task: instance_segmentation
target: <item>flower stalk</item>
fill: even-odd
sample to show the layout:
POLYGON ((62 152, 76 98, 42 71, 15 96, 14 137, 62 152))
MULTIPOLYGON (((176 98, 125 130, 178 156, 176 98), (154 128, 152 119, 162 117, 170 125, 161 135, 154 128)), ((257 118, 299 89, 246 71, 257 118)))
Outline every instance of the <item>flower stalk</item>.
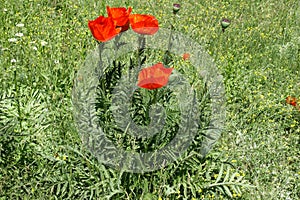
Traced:
POLYGON ((98 49, 99 59, 98 63, 99 69, 101 69, 103 65, 102 54, 104 47, 105 43, 101 42, 98 42, 98 49))

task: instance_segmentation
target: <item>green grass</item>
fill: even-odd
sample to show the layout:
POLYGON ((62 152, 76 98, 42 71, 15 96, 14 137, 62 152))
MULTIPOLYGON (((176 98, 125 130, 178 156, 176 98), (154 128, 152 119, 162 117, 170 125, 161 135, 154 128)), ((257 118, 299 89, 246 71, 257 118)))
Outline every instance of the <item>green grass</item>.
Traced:
POLYGON ((152 0, 121 3, 123 1, 85 1, 81 0, 51 1, 42 0, 12 1, 0 0, 0 81, 0 199, 137 199, 222 199, 231 199, 226 193, 222 194, 213 184, 225 180, 228 173, 236 179, 243 177, 247 185, 256 186, 241 188, 242 194, 237 194, 229 187, 233 197, 240 199, 300 199, 300 123, 300 113, 284 102, 287 95, 300 97, 300 5, 298 0, 242 1, 186 1, 170 2, 166 0, 156 1, 152 0), (169 28, 172 17, 172 3, 181 3, 180 17, 175 26, 177 30, 199 42, 215 60, 221 74, 223 75, 227 101, 227 122, 221 138, 204 161, 190 154, 191 158, 181 159, 166 168, 152 173, 134 174, 114 170, 101 164, 83 147, 73 119, 72 91, 74 78, 81 67, 88 53, 96 47, 96 43, 87 27, 87 21, 106 14, 105 6, 133 6, 133 13, 147 13, 156 16, 162 28, 169 28), (219 21, 224 17, 232 19, 231 25, 222 33, 219 21), (16 38, 17 42, 9 42, 10 38, 16 38), (24 37, 14 36, 18 33, 23 33, 24 37), (15 26, 22 23, 24 27, 15 26))

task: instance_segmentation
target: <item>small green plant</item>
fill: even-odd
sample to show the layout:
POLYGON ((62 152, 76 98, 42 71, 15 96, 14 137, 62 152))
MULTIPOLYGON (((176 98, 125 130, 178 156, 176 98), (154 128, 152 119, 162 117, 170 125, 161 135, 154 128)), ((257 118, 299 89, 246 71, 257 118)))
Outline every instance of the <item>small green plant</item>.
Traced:
MULTIPOLYGON (((222 163, 219 169, 218 168, 219 171, 215 180, 212 180, 213 183, 208 184, 203 188, 211 192, 214 190, 218 193, 222 195, 226 195, 231 198, 236 197, 241 197, 243 192, 241 188, 248 189, 255 187, 249 184, 247 180, 244 180, 244 175, 242 175, 234 169, 231 165, 222 163)), ((208 177, 212 177, 209 170, 206 175, 208 177)), ((216 194, 213 195, 217 196, 216 194)))

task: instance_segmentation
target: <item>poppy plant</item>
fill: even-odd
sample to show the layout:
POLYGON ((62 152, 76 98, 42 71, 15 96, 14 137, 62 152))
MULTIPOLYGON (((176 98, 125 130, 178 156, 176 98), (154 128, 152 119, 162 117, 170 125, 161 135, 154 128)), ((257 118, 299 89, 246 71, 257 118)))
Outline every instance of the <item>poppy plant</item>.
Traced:
POLYGON ((108 16, 112 18, 114 22, 116 27, 118 28, 119 27, 121 28, 121 32, 125 31, 129 29, 129 16, 132 10, 132 8, 130 7, 127 9, 123 7, 117 8, 111 8, 108 6, 106 7, 108 15, 108 16))
POLYGON ((159 28, 158 21, 154 16, 150 15, 132 14, 129 17, 130 24, 134 32, 145 35, 151 35, 155 34, 158 30, 159 28))
POLYGON ((164 86, 168 83, 169 79, 170 74, 171 75, 173 68, 165 68, 162 63, 158 63, 150 67, 142 69, 139 74, 138 77, 138 83, 137 85, 141 88, 143 88, 151 90, 160 88, 164 86))
POLYGON ((116 28, 113 19, 110 17, 106 17, 100 16, 96 19, 91 21, 88 21, 88 26, 92 33, 92 34, 96 40, 103 42, 105 42, 115 37, 121 30, 121 28, 116 28))

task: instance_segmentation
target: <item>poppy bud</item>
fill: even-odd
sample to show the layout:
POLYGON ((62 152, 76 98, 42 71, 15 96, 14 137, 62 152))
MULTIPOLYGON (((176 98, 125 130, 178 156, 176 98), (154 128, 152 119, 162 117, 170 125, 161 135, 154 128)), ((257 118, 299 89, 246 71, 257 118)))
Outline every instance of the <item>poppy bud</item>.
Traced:
POLYGON ((173 4, 173 14, 177 14, 177 13, 180 9, 180 4, 173 4))
POLYGON ((223 18, 221 21, 222 31, 224 32, 226 28, 230 25, 231 21, 229 19, 223 18))

